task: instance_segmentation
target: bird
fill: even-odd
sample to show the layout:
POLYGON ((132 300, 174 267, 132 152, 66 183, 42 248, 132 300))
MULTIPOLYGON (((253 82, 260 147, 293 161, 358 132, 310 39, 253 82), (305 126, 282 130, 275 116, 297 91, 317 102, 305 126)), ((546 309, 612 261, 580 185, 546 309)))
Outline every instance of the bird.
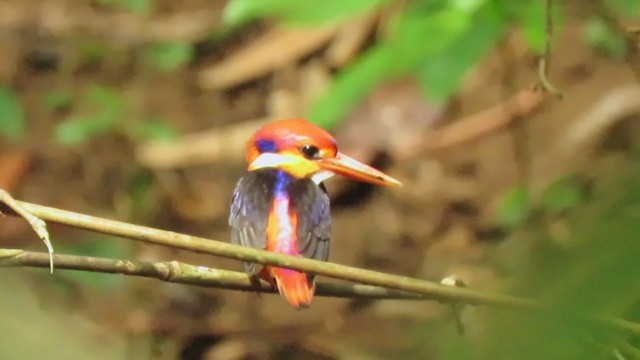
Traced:
MULTIPOLYGON (((324 261, 328 261, 331 226, 330 200, 323 182, 336 174, 377 185, 402 186, 401 182, 338 151, 337 142, 331 134, 322 128, 304 119, 295 118, 270 122, 255 132, 248 141, 246 153, 247 171, 238 181, 232 197, 229 219, 232 243, 278 253, 304 257, 324 261)), ((245 262, 244 269, 252 281, 266 280, 296 309, 307 308, 311 303, 315 290, 314 275, 296 270, 267 265, 245 262)))

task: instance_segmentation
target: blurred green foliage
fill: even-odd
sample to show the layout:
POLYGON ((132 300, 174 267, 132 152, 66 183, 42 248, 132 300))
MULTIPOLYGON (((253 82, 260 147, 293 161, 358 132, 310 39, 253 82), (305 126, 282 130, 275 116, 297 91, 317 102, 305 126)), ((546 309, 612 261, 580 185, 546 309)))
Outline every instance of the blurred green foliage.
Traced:
POLYGON ((586 199, 586 192, 584 184, 575 176, 566 175, 561 177, 548 185, 541 197, 540 202, 542 209, 552 215, 558 215, 572 208, 577 205, 582 201, 586 199))
POLYGON ((143 13, 149 13, 153 8, 155 4, 154 0, 95 0, 98 4, 106 6, 112 6, 121 8, 127 10, 143 13))
MULTIPOLYGON (((3 269, 0 279, 4 296, 0 296, 0 331, 0 357, 4 360, 42 359, 53 360, 88 359, 100 360, 127 359, 127 343, 124 334, 115 332, 106 333, 104 326, 100 326, 83 317, 61 309, 60 301, 50 292, 51 288, 41 289, 42 296, 36 296, 38 287, 33 278, 19 270, 3 269)), ((60 271, 53 276, 64 273, 60 271)))
MULTIPOLYGON (((340 71, 331 87, 306 114, 311 121, 328 128, 337 125, 357 102, 361 100, 374 86, 391 78, 408 75, 417 77, 425 94, 430 100, 442 103, 448 101, 458 89, 467 71, 495 47, 507 32, 515 28, 521 31, 532 51, 540 53, 544 50, 546 41, 546 2, 542 0, 419 0, 408 2, 385 0, 322 1, 268 0, 231 0, 225 11, 226 24, 234 26, 258 19, 273 18, 290 25, 313 25, 343 20, 387 5, 402 4, 383 35, 373 46, 363 53, 348 67, 340 71)), ((587 28, 587 42, 598 48, 604 48, 613 55, 620 56, 624 44, 598 22, 593 22, 587 28)), ((640 3, 636 0, 610 0, 606 3, 615 11, 625 14, 640 13, 640 3)), ((558 32, 564 15, 563 2, 554 0, 551 11, 553 26, 558 32)))
POLYGON ((75 115, 61 123, 57 127, 55 133, 55 139, 60 143, 66 145, 76 145, 82 143, 95 136, 110 131, 123 115, 125 108, 125 100, 120 92, 109 87, 94 85, 89 88, 81 101, 87 102, 97 110, 88 115, 75 115))
POLYGON ((586 40, 593 48, 618 58, 624 58, 628 51, 626 40, 612 29, 606 21, 599 17, 594 17, 585 25, 584 34, 586 40))
POLYGON ((521 184, 513 186, 505 191, 500 198, 497 213, 497 219, 499 224, 509 229, 514 229, 524 226, 531 219, 535 212, 551 217, 560 215, 578 205, 587 198, 587 194, 584 183, 576 175, 563 175, 556 179, 546 186, 539 198, 532 199, 529 187, 521 184))
POLYGON ((605 0, 604 4, 615 11, 626 16, 636 16, 640 15, 640 2, 633 0, 605 0))
POLYGON ((497 220, 503 226, 509 228, 515 228, 524 224, 528 218, 532 206, 528 187, 523 185, 517 185, 508 189, 502 196, 498 207, 497 220))
POLYGON ((225 10, 224 17, 225 22, 232 26, 236 26, 252 20, 260 19, 266 17, 275 17, 282 21, 291 24, 300 24, 304 25, 315 24, 319 24, 331 21, 338 21, 348 18, 353 15, 361 14, 389 1, 390 0, 351 0, 347 1, 341 0, 306 1, 292 0, 234 0, 229 3, 225 10))
MULTIPOLYGON (((361 98, 379 83, 390 78, 409 75, 417 76, 425 94, 433 101, 445 102, 457 91, 466 72, 497 44, 512 24, 521 28, 532 49, 539 52, 543 49, 545 40, 544 26, 545 12, 543 1, 529 0, 515 2, 508 0, 424 0, 404 3, 402 8, 390 22, 389 31, 349 66, 339 73, 330 89, 309 111, 308 118, 325 127, 335 126, 361 98)), ((286 23, 303 24, 313 24, 344 19, 394 2, 374 0, 311 2, 287 1, 232 0, 226 10, 225 19, 231 24, 264 17, 274 17, 286 23)))
POLYGON ((0 134, 3 134, 10 138, 17 139, 21 138, 25 130, 23 110, 18 97, 14 90, 10 86, 0 84, 0 134))
MULTIPOLYGON (((100 85, 92 85, 78 100, 79 104, 84 104, 91 110, 84 114, 74 114, 59 124, 55 130, 55 140, 61 144, 69 146, 77 145, 85 142, 96 136, 115 131, 121 131, 132 139, 141 140, 145 139, 172 140, 177 136, 175 131, 163 118, 149 118, 138 121, 122 121, 128 105, 123 93, 114 88, 100 85)), ((74 96, 62 90, 56 90, 48 93, 44 100, 46 106, 54 110, 62 106, 68 106, 74 96)))
MULTIPOLYGON (((571 241, 558 243, 551 230, 556 218, 542 216, 530 220, 498 247, 494 260, 500 269, 500 291, 540 300, 548 310, 541 312, 528 312, 467 307, 462 318, 467 327, 465 335, 455 333, 453 324, 437 324, 425 322, 413 329, 412 338, 414 346, 400 357, 407 358, 424 358, 432 356, 435 347, 439 359, 474 360, 492 359, 547 360, 586 359, 601 360, 640 359, 640 337, 621 332, 614 332, 607 327, 592 321, 593 317, 620 317, 635 321, 640 320, 640 267, 637 262, 640 257, 640 186, 640 158, 606 160, 594 165, 598 171, 587 197, 583 183, 573 176, 563 176, 547 187, 536 206, 542 210, 563 211, 563 218, 571 241), (430 350, 425 347, 428 338, 430 350)), ((530 202, 524 187, 516 187, 508 193, 519 216, 530 202)))
POLYGON ((380 40, 374 47, 364 53, 350 66, 339 74, 329 91, 309 110, 308 118, 325 127, 335 126, 359 100, 363 98, 374 86, 387 79, 412 74, 418 78, 425 94, 434 101, 442 102, 447 100, 457 89, 465 72, 500 40, 510 15, 500 6, 499 1, 477 0, 468 1, 456 0, 443 2, 420 2, 408 4, 392 23, 393 27, 389 36, 380 40))
POLYGON ((64 90, 60 89, 55 89, 46 93, 43 100, 45 107, 50 110, 55 111, 61 110, 68 107, 72 104, 73 98, 73 94, 69 91, 64 90))
POLYGON ((166 72, 176 70, 189 63, 193 59, 194 51, 192 44, 181 42, 169 42, 167 43, 162 43, 154 44, 148 47, 145 54, 147 61, 156 68, 161 71, 166 72))

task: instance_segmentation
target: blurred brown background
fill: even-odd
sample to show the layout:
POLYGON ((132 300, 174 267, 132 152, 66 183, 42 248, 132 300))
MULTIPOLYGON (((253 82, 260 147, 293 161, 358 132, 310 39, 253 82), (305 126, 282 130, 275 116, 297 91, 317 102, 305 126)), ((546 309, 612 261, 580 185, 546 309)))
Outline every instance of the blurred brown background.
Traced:
MULTIPOLYGON (((333 87, 333 83, 392 28, 394 16, 414 5, 409 1, 381 1, 365 11, 326 23, 296 26, 269 15, 232 27, 223 22, 227 1, 163 0, 132 2, 75 0, 4 0, 0 2, 0 117, 6 131, 0 137, 0 187, 24 201, 226 241, 229 202, 235 183, 244 171, 244 142, 258 126, 271 119, 302 116, 333 87)), ((526 186, 531 199, 538 199, 550 183, 564 175, 578 173, 586 184, 598 183, 637 149, 640 106, 639 63, 609 20, 628 29, 639 25, 638 17, 597 17, 611 28, 600 33, 594 22, 601 9, 595 2, 567 2, 552 42, 549 78, 565 97, 530 90, 538 80, 538 57, 517 25, 509 25, 496 43, 464 72, 461 83, 446 101, 431 101, 415 76, 405 73, 373 83, 365 96, 330 125, 342 151, 382 169, 405 183, 401 189, 380 189, 339 179, 329 181, 334 221, 330 261, 436 281, 448 275, 458 275, 471 287, 497 292, 505 288, 505 275, 495 263, 509 262, 514 231, 522 210, 513 186, 526 186)), ((375 301, 317 298, 310 309, 296 312, 278 296, 217 290, 114 276, 56 271, 52 277, 42 270, 2 269, 1 322, 1 358, 208 359, 345 359, 436 358, 438 341, 433 332, 457 337, 449 307, 427 302, 375 301)), ((172 260, 241 271, 239 263, 49 225, 56 252, 157 261, 172 260)), ((0 247, 44 250, 21 219, 1 218, 0 247)), ((549 220, 554 246, 564 247, 572 244, 565 222, 549 220)), ((485 310, 472 308, 463 313, 471 340, 478 332, 485 310)))

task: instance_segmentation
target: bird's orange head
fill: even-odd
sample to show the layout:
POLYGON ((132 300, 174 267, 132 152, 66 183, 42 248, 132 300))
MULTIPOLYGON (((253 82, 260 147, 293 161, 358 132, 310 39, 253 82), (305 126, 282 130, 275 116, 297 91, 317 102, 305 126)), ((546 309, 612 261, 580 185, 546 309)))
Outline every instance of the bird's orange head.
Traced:
POLYGON ((337 173, 355 179, 375 184, 397 186, 402 185, 399 181, 369 166, 347 156, 338 151, 335 139, 325 130, 303 119, 290 119, 271 122, 260 129, 253 135, 249 141, 247 153, 247 159, 250 171, 262 168, 279 168, 299 178, 311 178, 314 182, 319 183, 337 173))

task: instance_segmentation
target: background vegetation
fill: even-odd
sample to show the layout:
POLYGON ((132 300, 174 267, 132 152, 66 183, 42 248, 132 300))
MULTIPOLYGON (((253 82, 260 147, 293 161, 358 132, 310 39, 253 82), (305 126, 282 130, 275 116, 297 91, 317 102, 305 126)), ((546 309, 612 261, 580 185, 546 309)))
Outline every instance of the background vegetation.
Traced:
MULTIPOLYGON (((0 352, 2 359, 101 359, 355 359, 413 358, 462 359, 639 359, 638 337, 601 327, 574 315, 621 317, 638 322, 640 165, 638 161, 640 98, 640 3, 636 0, 567 1, 457 0, 219 0, 63 0, 31 1, 5 0, 0 3, 0 185, 21 200, 222 240, 229 238, 226 220, 232 189, 244 170, 242 147, 252 131, 269 119, 304 116, 337 134, 341 150, 384 169, 407 184, 400 190, 377 189, 336 179, 329 184, 334 206, 333 262, 437 281, 453 274, 475 289, 542 300, 552 311, 532 313, 458 305, 462 327, 457 327, 450 305, 421 302, 318 298, 309 310, 294 312, 279 297, 196 287, 94 273, 3 268, 0 275, 4 295, 0 297, 0 352)), ((148 261, 178 260, 195 264, 240 270, 238 262, 121 240, 54 225, 50 229, 56 252, 148 261)), ((0 247, 41 249, 42 245, 21 219, 1 218, 0 247)))

